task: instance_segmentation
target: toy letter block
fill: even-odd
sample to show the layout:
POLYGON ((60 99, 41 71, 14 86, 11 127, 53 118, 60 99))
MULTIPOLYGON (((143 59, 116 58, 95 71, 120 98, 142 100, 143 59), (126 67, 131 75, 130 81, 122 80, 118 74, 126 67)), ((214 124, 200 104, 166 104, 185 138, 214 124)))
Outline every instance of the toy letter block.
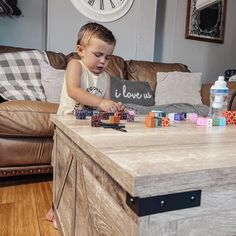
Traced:
POLYGON ((127 122, 134 122, 135 115, 135 111, 131 110, 128 110, 127 113, 127 122))
POLYGON ((217 118, 212 118, 212 126, 219 126, 219 119, 217 118))
POLYGON ((86 115, 88 116, 92 116, 93 114, 93 110, 91 109, 85 109, 86 115))
POLYGON ((110 124, 119 124, 120 120, 120 117, 118 116, 110 116, 109 119, 110 124))
POLYGON ((185 119, 185 113, 176 113, 174 116, 174 120, 177 121, 181 121, 185 119))
POLYGON ((208 122, 208 118, 202 117, 198 117, 197 120, 197 122, 196 122, 198 126, 207 126, 208 122))
POLYGON ((207 125, 208 127, 212 127, 212 118, 207 118, 207 125))
POLYGON ((156 127, 161 127, 162 125, 162 119, 164 119, 160 117, 156 117, 156 119, 155 117, 156 127))
POLYGON ((196 122, 198 117, 199 116, 195 113, 187 113, 186 115, 186 119, 191 121, 196 122))
POLYGON ((218 118, 219 122, 219 126, 226 126, 226 118, 224 117, 220 117, 218 118))
POLYGON ((119 116, 120 120, 127 120, 127 113, 125 112, 116 112, 115 115, 118 116, 119 116))
POLYGON ((162 126, 164 127, 168 127, 170 124, 170 119, 167 117, 162 117, 162 126))
POLYGON ((91 126, 94 127, 100 127, 101 125, 101 121, 100 117, 101 116, 93 115, 91 117, 91 126))
POLYGON ((152 111, 151 112, 150 111, 148 115, 150 118, 154 118, 155 117, 155 113, 152 111))
POLYGON ((76 119, 86 119, 86 114, 85 110, 75 110, 75 113, 76 119))
POLYGON ((170 113, 169 112, 168 117, 170 120, 170 121, 174 121, 174 119, 175 113, 170 113))
POLYGON ((154 117, 166 117, 166 112, 157 110, 152 110, 149 114, 152 115, 150 113, 154 113, 154 117))
POLYGON ((226 123, 229 124, 236 124, 236 111, 225 111, 222 113, 222 117, 225 117, 226 119, 226 123))
POLYGON ((155 128, 156 126, 156 122, 154 118, 147 116, 145 119, 145 124, 147 128, 155 128))

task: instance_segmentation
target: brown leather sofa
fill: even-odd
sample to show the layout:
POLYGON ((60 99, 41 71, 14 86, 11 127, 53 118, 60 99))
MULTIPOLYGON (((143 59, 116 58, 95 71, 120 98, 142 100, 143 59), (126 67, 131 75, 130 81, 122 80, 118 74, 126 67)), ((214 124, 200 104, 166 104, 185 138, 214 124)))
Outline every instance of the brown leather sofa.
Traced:
MULTIPOLYGON (((5 101, 0 96, 0 177, 44 173, 48 173, 52 172, 51 159, 51 154, 53 143, 53 136, 54 128, 50 120, 50 114, 56 113, 59 105, 46 102, 26 101, 5 101)), ((156 71, 166 72, 173 71, 188 71, 187 66, 179 63, 167 64, 154 62, 136 61, 135 60, 125 61, 120 57, 116 56, 112 56, 108 66, 107 71, 110 75, 130 80, 148 81, 153 91, 155 91, 156 83, 156 71)), ((76 53, 65 55, 61 53, 51 52, 47 52, 48 57, 51 65, 57 69, 65 69, 68 61, 72 58, 77 57, 76 53)), ((209 105, 209 90, 212 84, 202 85, 202 100, 204 104, 209 105)), ((28 49, 4 46, 0 46, 0 53, 27 50, 28 49)), ((230 93, 235 95, 236 87, 236 83, 231 82, 228 85, 230 89, 230 93)), ((229 103, 230 108, 236 109, 236 99, 231 99, 229 103)))

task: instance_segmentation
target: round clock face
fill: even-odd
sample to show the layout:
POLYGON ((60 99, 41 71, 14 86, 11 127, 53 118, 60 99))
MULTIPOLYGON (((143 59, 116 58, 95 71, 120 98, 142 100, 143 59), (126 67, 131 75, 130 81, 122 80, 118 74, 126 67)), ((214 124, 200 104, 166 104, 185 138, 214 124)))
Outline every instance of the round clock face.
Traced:
POLYGON ((76 8, 84 15, 89 18, 96 21, 105 22, 114 21, 120 18, 126 14, 128 12, 132 5, 134 0, 71 0, 71 1, 76 8))

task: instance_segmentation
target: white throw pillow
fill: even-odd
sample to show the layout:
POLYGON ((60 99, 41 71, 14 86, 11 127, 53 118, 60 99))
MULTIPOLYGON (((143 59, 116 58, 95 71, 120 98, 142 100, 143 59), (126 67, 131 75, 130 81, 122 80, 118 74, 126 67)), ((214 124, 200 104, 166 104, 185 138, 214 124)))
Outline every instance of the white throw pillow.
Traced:
POLYGON ((41 66, 41 79, 42 85, 44 89, 46 97, 46 101, 48 102, 55 103, 59 103, 60 101, 61 92, 65 74, 65 70, 62 70, 56 69, 48 64, 46 63, 42 63, 41 66))
POLYGON ((155 92, 155 105, 160 105, 178 103, 186 103, 194 105, 198 104, 202 104, 201 97, 201 90, 202 82, 201 77, 202 73, 179 72, 175 71, 173 72, 157 72, 157 84, 155 92))

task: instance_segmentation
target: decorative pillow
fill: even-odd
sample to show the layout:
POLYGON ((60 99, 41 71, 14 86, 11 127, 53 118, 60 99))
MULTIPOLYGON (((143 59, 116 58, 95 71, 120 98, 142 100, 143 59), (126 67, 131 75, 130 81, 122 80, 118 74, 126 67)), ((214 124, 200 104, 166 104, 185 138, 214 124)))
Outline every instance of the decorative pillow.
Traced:
POLYGON ((202 104, 201 97, 201 90, 202 82, 201 77, 202 73, 198 73, 180 72, 174 71, 176 72, 157 72, 157 84, 155 92, 155 105, 160 105, 178 103, 186 103, 194 105, 198 104, 202 104))
POLYGON ((7 100, 30 100, 45 101, 45 96, 43 88, 41 82, 40 65, 43 61, 48 62, 47 56, 45 52, 37 50, 30 51, 24 51, 8 53, 1 53, 0 56, 0 95, 7 100))
POLYGON ((55 103, 59 103, 60 101, 60 97, 64 79, 65 74, 65 70, 62 70, 56 69, 48 64, 48 63, 43 62, 41 65, 41 80, 45 93, 47 102, 55 103))
POLYGON ((153 106, 155 103, 152 91, 150 86, 148 82, 138 81, 131 81, 118 78, 112 76, 111 81, 111 99, 114 101, 118 102, 120 101, 124 103, 130 103, 145 106, 153 106))

